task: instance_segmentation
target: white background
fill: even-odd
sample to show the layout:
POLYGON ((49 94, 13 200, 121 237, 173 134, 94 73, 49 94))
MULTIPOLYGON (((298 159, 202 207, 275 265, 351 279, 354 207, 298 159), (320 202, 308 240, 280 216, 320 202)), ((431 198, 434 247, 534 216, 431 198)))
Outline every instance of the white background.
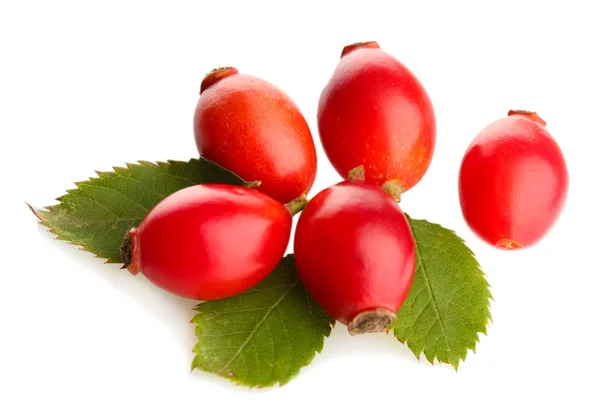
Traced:
POLYGON ((0 101, 2 260, 0 275, 0 416, 133 416, 247 415, 254 416, 361 415, 600 415, 599 310, 600 273, 599 180, 598 168, 600 95, 599 28, 595 2, 456 2, 288 2, 228 1, 158 2, 2 1, 0 5, 0 101), (430 92, 438 119, 438 141, 432 165, 420 184, 403 196, 403 208, 415 218, 426 218, 457 231, 474 250, 492 285, 494 322, 459 370, 418 360, 391 336, 382 334, 351 337, 338 325, 313 363, 285 387, 250 391, 208 374, 189 371, 195 337, 191 323, 193 301, 179 299, 72 246, 54 240, 25 207, 25 200, 38 207, 50 204, 75 182, 127 161, 181 159, 197 156, 192 131, 192 116, 203 74, 216 66, 229 65, 273 82, 292 96, 308 119, 319 150, 319 173, 312 194, 340 180, 321 150, 316 127, 317 100, 345 44, 373 39, 412 69, 430 92), (571 189, 563 215, 546 239, 533 248, 518 252, 501 252, 480 242, 462 220, 457 195, 457 172, 464 151, 476 132, 511 108, 537 110, 564 151, 570 171, 571 189))

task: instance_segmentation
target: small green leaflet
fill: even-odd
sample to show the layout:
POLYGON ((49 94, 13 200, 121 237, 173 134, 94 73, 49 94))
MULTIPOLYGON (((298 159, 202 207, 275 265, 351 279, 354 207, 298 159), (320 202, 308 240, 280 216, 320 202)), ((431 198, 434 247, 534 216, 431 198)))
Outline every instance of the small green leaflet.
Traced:
POLYGON ((491 295, 489 285, 474 255, 461 238, 452 231, 423 220, 409 219, 416 242, 417 256, 417 267, 413 283, 408 296, 398 313, 397 319, 389 326, 400 341, 406 342, 413 353, 418 357, 423 353, 432 364, 435 358, 440 362, 449 363, 457 370, 460 361, 465 359, 469 349, 475 351, 476 344, 479 340, 479 333, 485 334, 488 323, 491 321, 490 304, 491 295))
POLYGON ((139 224, 146 215, 156 204, 169 195, 183 188, 197 184, 218 183, 248 186, 256 186, 260 183, 247 183, 231 172, 206 159, 192 159, 188 162, 174 161, 153 163, 144 161, 134 164, 114 168, 114 172, 98 172, 98 177, 76 183, 77 188, 70 190, 63 196, 57 199, 60 203, 42 210, 33 210, 43 224, 61 239, 80 246, 111 263, 121 263, 120 246, 128 229, 139 224))
POLYGON ((265 387, 277 384, 284 385, 297 375, 302 367, 309 364, 317 352, 321 352, 325 337, 329 336, 334 322, 316 303, 308 294, 298 278, 293 255, 287 255, 269 276, 256 287, 240 295, 226 299, 202 303, 197 308, 198 314, 193 320, 197 327, 196 332, 199 341, 194 350, 196 354, 192 367, 219 375, 242 385, 253 387, 265 387))

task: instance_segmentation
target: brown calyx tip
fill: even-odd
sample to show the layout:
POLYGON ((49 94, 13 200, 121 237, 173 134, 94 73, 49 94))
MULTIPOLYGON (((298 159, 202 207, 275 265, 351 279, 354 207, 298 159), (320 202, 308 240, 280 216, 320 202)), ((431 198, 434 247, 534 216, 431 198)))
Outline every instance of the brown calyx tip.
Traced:
POLYGON ((519 249, 524 247, 517 241, 511 239, 503 238, 498 241, 495 246, 500 249, 505 250, 514 250, 519 249))
POLYGON ((202 80, 200 90, 200 94, 213 85, 219 81, 230 76, 235 75, 239 73, 237 69, 233 67, 218 67, 209 72, 202 80))
POLYGON ((382 332, 386 331, 391 323, 396 318, 396 314, 391 311, 384 308, 375 308, 377 309, 363 311, 355 316, 348 324, 348 330, 351 335, 355 335, 367 333, 382 332))
POLYGON ((140 268, 140 253, 139 234, 137 228, 130 228, 126 234, 120 249, 123 265, 122 269, 126 269, 133 275, 139 274, 140 268))
POLYGON ((341 56, 341 58, 353 51, 359 49, 380 49, 380 48, 379 44, 375 41, 369 41, 365 42, 360 42, 345 46, 342 51, 341 56))
POLYGON ((513 116, 515 115, 525 117, 545 127, 546 123, 536 112, 523 110, 509 110, 508 115, 509 116, 513 116))

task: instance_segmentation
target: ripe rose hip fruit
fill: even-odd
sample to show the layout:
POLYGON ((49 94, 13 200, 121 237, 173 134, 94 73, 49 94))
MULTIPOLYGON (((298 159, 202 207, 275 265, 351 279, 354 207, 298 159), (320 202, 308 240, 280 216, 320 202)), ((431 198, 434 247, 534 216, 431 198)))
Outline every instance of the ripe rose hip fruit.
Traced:
POLYGON ((285 206, 264 194, 252 189, 231 185, 212 184, 192 186, 181 190, 167 197, 151 210, 138 227, 129 229, 121 250, 125 266, 134 275, 141 271, 152 283, 170 292, 183 297, 202 300, 212 300, 233 296, 251 288, 268 275, 276 266, 285 252, 290 237, 292 220, 290 213, 285 206))
POLYGON ((564 157, 558 145, 545 127, 546 123, 534 112, 510 111, 507 116, 494 122, 482 130, 475 138, 467 150, 462 162, 459 177, 459 192, 461 208, 466 221, 473 231, 485 241, 502 249, 516 249, 532 245, 545 235, 558 218, 566 199, 568 187, 568 173, 564 157))
POLYGON ((320 137, 327 156, 340 175, 345 176, 353 168, 363 165, 366 171, 366 180, 379 186, 384 186, 398 199, 401 192, 409 190, 422 178, 430 164, 435 147, 436 126, 433 106, 424 88, 415 76, 402 64, 380 48, 375 41, 346 46, 343 50, 341 59, 333 75, 321 94, 318 110, 318 125, 320 137))
POLYGON ((405 300, 413 280, 416 259, 414 241, 408 221, 393 199, 376 186, 364 182, 345 181, 322 191, 309 202, 300 216, 295 236, 294 253, 299 276, 309 292, 328 313, 346 326, 351 334, 384 331, 395 317, 397 311, 405 300))
POLYGON ((284 204, 308 193, 315 179, 317 162, 315 147, 309 127, 299 109, 285 93, 270 83, 253 76, 241 74, 233 67, 215 69, 205 77, 201 84, 200 95, 194 115, 194 132, 197 146, 201 155, 234 172, 246 180, 250 181, 259 180, 261 184, 259 190, 284 204))

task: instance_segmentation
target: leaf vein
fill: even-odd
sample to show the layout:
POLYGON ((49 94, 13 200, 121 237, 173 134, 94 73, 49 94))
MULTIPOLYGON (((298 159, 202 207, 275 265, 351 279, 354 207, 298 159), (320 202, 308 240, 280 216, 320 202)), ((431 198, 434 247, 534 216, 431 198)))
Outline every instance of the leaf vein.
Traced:
POLYGON ((266 313, 242 344, 236 353, 232 357, 221 369, 218 373, 222 374, 227 371, 228 368, 240 355, 261 326, 279 304, 293 289, 299 281, 298 279, 294 284, 288 291, 284 292, 280 298, 276 301, 272 307, 268 309, 266 313))
MULTIPOLYGON (((442 320, 435 296, 432 289, 428 272, 423 260, 418 242, 415 246, 417 257, 424 274, 426 286, 431 296, 431 300, 433 304, 434 310, 440 323, 445 342, 450 350, 450 346, 443 320, 442 320)), ((431 331, 431 329, 427 332, 431 331)))

